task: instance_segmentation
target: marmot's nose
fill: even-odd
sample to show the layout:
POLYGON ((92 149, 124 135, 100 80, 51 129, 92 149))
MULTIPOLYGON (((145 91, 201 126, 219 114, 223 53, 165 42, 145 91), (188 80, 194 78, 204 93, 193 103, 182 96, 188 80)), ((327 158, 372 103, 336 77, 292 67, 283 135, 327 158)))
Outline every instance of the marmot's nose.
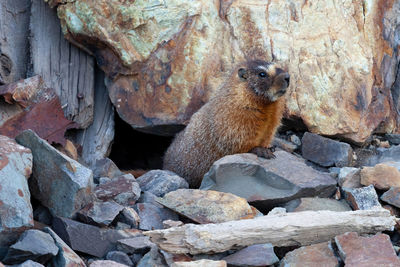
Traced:
POLYGON ((285 73, 284 79, 287 83, 289 86, 290 80, 290 75, 287 73, 285 73))

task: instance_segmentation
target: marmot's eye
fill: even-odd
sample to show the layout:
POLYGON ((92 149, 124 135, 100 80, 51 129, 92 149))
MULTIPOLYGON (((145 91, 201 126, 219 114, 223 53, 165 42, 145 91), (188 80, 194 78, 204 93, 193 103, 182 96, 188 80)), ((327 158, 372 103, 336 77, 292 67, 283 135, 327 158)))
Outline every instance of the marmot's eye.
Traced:
POLYGON ((265 77, 268 75, 264 72, 260 72, 259 75, 259 76, 264 78, 265 77))

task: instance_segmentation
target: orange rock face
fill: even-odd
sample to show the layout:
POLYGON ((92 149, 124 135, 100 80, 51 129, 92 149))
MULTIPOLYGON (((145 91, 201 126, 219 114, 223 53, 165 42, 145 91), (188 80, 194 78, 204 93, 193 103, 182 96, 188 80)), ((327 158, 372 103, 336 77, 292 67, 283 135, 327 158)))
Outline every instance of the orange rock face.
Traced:
POLYGON ((278 62, 291 73, 291 84, 287 99, 287 118, 301 120, 311 132, 326 135, 343 137, 358 143, 364 142, 372 132, 393 132, 398 130, 399 79, 396 80, 399 57, 395 29, 399 24, 400 4, 396 1, 318 1, 284 1, 274 0, 261 2, 253 0, 223 1, 184 1, 180 0, 162 1, 74 0, 57 6, 64 33, 69 40, 95 55, 99 64, 110 78, 109 89, 111 99, 121 117, 135 128, 158 134, 171 134, 188 121, 191 115, 206 102, 236 64, 246 59, 259 58, 278 62))

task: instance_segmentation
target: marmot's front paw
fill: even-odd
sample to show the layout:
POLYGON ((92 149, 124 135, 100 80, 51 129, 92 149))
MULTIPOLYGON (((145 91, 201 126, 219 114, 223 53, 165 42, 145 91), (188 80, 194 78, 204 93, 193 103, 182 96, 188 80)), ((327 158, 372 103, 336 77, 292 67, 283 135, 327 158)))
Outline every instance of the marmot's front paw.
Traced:
POLYGON ((272 153, 275 151, 275 148, 271 147, 272 148, 262 147, 256 147, 252 149, 251 148, 250 153, 253 153, 260 157, 262 157, 268 159, 273 159, 277 157, 272 153))

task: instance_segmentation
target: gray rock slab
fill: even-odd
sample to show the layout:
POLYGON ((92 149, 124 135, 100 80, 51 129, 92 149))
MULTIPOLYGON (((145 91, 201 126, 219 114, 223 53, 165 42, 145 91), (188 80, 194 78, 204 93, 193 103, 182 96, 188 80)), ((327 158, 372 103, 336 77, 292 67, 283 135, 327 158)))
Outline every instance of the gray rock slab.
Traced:
POLYGON ((46 227, 42 230, 49 234, 54 240, 56 245, 59 249, 59 252, 55 258, 54 256, 51 260, 52 266, 61 267, 86 267, 86 265, 80 257, 51 229, 52 228, 46 227))
POLYGON ((123 264, 110 260, 95 260, 97 261, 93 261, 89 266, 90 267, 127 267, 128 265, 123 264))
POLYGON ((134 207, 138 214, 140 218, 139 229, 142 230, 146 230, 163 229, 163 224, 161 223, 165 220, 179 220, 178 215, 172 211, 166 208, 161 208, 152 204, 146 203, 137 203, 134 207))
POLYGON ((128 266, 133 266, 133 262, 132 261, 126 253, 119 251, 110 251, 106 256, 106 260, 109 260, 117 262, 121 264, 124 264, 128 266))
POLYGON ((31 149, 33 156, 33 175, 29 182, 30 187, 33 196, 41 202, 41 204, 49 209, 53 216, 73 217, 77 211, 92 201, 94 197, 92 193, 93 183, 93 178, 92 171, 74 160, 61 153, 44 140, 39 137, 31 130, 26 130, 16 137, 17 142, 31 149))
POLYGON ((366 187, 356 188, 342 188, 346 200, 349 204, 354 210, 366 210, 370 209, 381 208, 381 204, 379 203, 378 196, 373 185, 370 185, 366 187))
POLYGON ((30 259, 40 263, 44 264, 53 257, 57 255, 59 250, 54 241, 52 237, 48 234, 38 230, 31 229, 24 232, 20 237, 17 243, 16 243, 10 247, 6 256, 3 260, 4 263, 9 264, 18 264, 30 259))
POLYGON ((334 199, 326 198, 303 198, 299 199, 293 200, 285 204, 284 208, 286 208, 287 212, 295 212, 311 210, 311 211, 328 210, 340 212, 343 211, 352 211, 351 207, 344 201, 339 201, 334 199))
POLYGON ((122 239, 117 242, 117 248, 118 250, 129 254, 133 254, 137 253, 140 254, 144 254, 148 252, 151 248, 155 246, 150 240, 149 237, 145 236, 137 236, 139 237, 135 237, 126 239, 122 239))
POLYGON ((357 159, 356 163, 357 167, 368 166, 374 166, 377 164, 392 161, 396 162, 400 162, 400 145, 396 145, 389 148, 366 149, 357 149, 356 151, 357 159))
POLYGON ((115 250, 116 244, 118 240, 124 239, 141 235, 140 231, 132 229, 126 230, 103 229, 95 226, 85 224, 65 218, 56 217, 53 221, 53 229, 57 234, 61 238, 66 242, 69 247, 76 251, 82 252, 97 257, 103 257, 110 251, 115 250))
POLYGON ((33 227, 33 212, 30 200, 30 193, 27 179, 30 175, 32 170, 32 155, 30 150, 18 144, 12 139, 0 135, 0 246, 8 246, 17 240, 21 232, 25 229, 33 227))
POLYGON ((164 170, 152 170, 137 178, 138 182, 142 191, 148 191, 159 197, 161 197, 170 192, 181 188, 185 189, 189 188, 189 186, 185 179, 170 171, 164 170))
POLYGON ((304 197, 329 197, 336 191, 336 180, 332 178, 329 174, 318 171, 306 165, 305 160, 284 151, 275 151, 276 158, 269 160, 259 158, 253 154, 239 154, 227 156, 215 162, 204 178, 200 189, 207 190, 213 190, 231 193, 244 198, 258 208, 270 208, 278 204, 285 203, 293 199, 304 197))
POLYGON ((245 267, 250 266, 266 266, 273 265, 279 262, 279 258, 275 255, 273 247, 271 244, 256 244, 258 245, 253 245, 240 250, 237 252, 222 259, 226 261, 228 265, 237 266, 241 266, 245 267))
POLYGON ((101 177, 107 177, 112 178, 120 176, 125 174, 115 165, 115 164, 112 160, 108 158, 104 158, 96 161, 93 167, 93 175, 95 179, 97 179, 101 177))
POLYGON ((124 207, 113 201, 101 202, 96 201, 89 204, 77 213, 78 218, 82 221, 86 223, 98 226, 103 227, 110 225, 124 208, 124 207))
POLYGON ((153 193, 147 191, 143 191, 139 199, 138 198, 137 203, 147 203, 152 204, 159 207, 163 207, 162 205, 157 202, 158 197, 153 194, 153 193))
POLYGON ((153 248, 147 253, 143 256, 136 266, 137 267, 147 267, 151 266, 158 267, 166 267, 168 266, 164 261, 163 257, 159 252, 157 248, 153 248))
POLYGON ((327 138, 321 136, 313 133, 306 132, 303 136, 302 141, 302 156, 306 159, 325 167, 335 166, 340 167, 350 166, 352 159, 352 154, 353 150, 349 144, 337 141, 327 138))
POLYGON ((126 174, 121 176, 111 179, 111 181, 107 183, 97 186, 94 191, 96 195, 100 200, 105 201, 113 200, 119 204, 126 206, 130 206, 134 205, 137 200, 138 200, 140 196, 141 190, 139 185, 135 179, 131 174, 126 174))

